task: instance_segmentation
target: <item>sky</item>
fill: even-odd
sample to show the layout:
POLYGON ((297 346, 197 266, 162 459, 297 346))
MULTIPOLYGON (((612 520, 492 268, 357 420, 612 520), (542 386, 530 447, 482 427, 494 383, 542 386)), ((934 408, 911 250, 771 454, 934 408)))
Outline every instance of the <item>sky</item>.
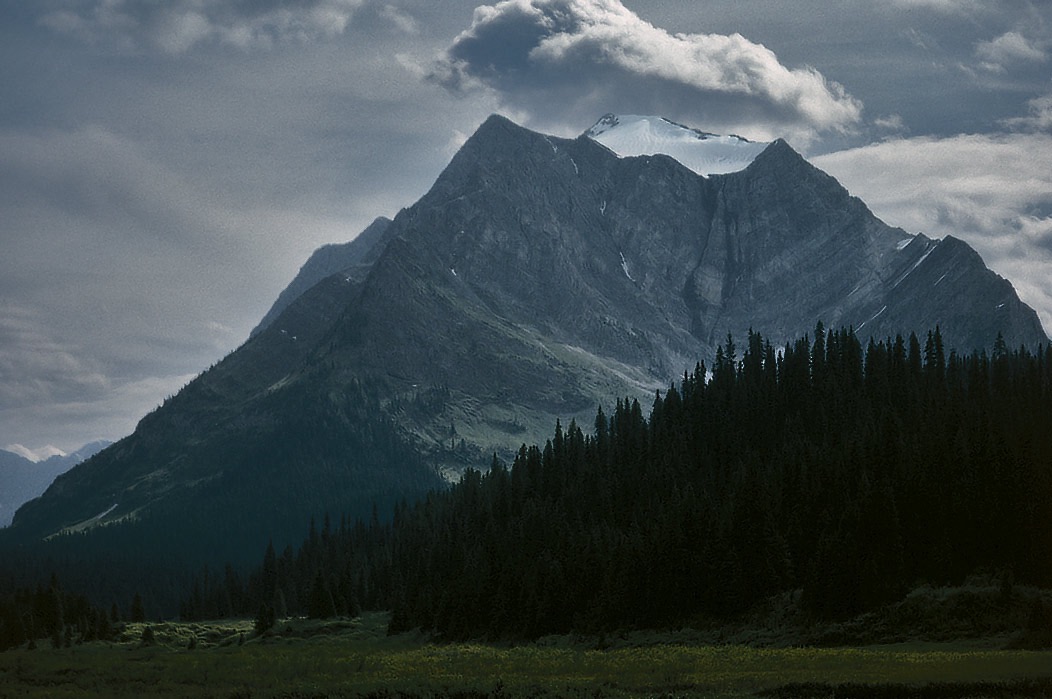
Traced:
POLYGON ((1037 310, 1047 331, 1052 330, 1052 50, 1052 6, 1044 0, 737 0, 506 0, 484 4, 477 0, 0 0, 0 444, 29 455, 73 450, 92 440, 130 435, 140 418, 240 344, 315 247, 350 240, 377 216, 392 216, 424 194, 457 149, 490 113, 500 113, 525 126, 560 136, 577 136, 605 113, 661 115, 700 129, 764 140, 780 137, 836 178, 886 222, 914 233, 963 238, 1037 310))

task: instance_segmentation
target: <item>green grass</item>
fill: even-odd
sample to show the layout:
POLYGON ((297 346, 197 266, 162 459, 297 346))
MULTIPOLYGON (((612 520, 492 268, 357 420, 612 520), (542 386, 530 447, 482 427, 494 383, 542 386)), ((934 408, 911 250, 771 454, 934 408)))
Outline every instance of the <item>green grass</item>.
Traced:
POLYGON ((512 647, 477 644, 436 645, 417 635, 385 636, 385 616, 372 614, 356 620, 327 623, 301 621, 279 622, 276 636, 255 638, 249 622, 152 625, 156 645, 141 645, 142 625, 128 625, 118 643, 93 643, 66 649, 18 649, 0 654, 0 697, 145 697, 455 697, 501 696, 506 697, 749 697, 766 690, 773 697, 900 696, 906 687, 931 689, 914 696, 1048 696, 1052 689, 1052 651, 1008 651, 935 644, 855 648, 760 648, 671 644, 598 650, 580 647, 529 645, 512 647), (1043 694, 1032 692, 1022 680, 1044 679, 1043 694))

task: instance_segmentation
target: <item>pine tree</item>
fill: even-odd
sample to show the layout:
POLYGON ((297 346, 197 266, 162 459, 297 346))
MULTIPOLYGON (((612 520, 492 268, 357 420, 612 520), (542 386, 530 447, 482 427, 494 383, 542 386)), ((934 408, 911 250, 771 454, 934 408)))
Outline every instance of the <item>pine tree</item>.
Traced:
POLYGON ((320 571, 316 576, 311 588, 309 597, 307 614, 309 618, 320 619, 327 619, 336 616, 337 612, 332 594, 328 584, 323 574, 320 571))
POLYGON ((130 609, 130 620, 134 623, 141 623, 146 621, 146 614, 145 609, 141 595, 135 592, 130 609))

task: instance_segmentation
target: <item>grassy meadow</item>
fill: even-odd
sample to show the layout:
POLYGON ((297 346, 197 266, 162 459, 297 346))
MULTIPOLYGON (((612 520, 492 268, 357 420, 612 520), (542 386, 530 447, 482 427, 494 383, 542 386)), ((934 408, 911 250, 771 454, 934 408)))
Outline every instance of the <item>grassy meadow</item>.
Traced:
POLYGON ((949 644, 901 645, 854 648, 759 648, 671 643, 596 650, 562 640, 519 646, 472 644, 435 644, 417 635, 386 636, 384 615, 368 614, 359 619, 325 623, 302 620, 280 622, 271 636, 256 637, 249 622, 185 623, 152 623, 153 644, 142 644, 143 625, 129 623, 117 643, 92 643, 55 650, 48 644, 0 653, 0 697, 294 697, 750 697, 856 697, 1052 696, 1052 651, 1018 651, 949 644))

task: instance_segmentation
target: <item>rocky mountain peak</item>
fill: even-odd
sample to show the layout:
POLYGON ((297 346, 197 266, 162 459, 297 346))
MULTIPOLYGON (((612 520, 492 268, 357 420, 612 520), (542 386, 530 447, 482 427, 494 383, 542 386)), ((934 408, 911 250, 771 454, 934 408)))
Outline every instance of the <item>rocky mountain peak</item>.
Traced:
MULTIPOLYGON (((35 536, 152 515, 157 527, 190 511, 208 513, 205 531, 256 524, 246 548, 301 535, 303 522, 318 511, 345 512, 367 500, 396 498, 433 486, 424 465, 451 475, 545 438, 557 419, 590 424, 598 407, 628 396, 645 403, 701 360, 709 363, 728 333, 740 341, 754 328, 777 345, 812 331, 817 321, 879 340, 940 327, 946 348, 964 352, 991 347, 999 331, 1011 347, 1048 342, 1035 313, 960 240, 934 241, 887 226, 832 178, 808 163, 783 140, 763 145, 741 169, 718 175, 700 175, 666 154, 627 156, 592 138, 561 139, 531 131, 494 115, 467 141, 426 195, 384 225, 350 275, 339 270, 292 299, 271 324, 140 423, 137 432, 64 476, 47 493, 18 512, 13 529, 35 536), (270 532, 276 492, 288 529, 270 532)), ((606 134, 626 125, 623 117, 606 134)))

